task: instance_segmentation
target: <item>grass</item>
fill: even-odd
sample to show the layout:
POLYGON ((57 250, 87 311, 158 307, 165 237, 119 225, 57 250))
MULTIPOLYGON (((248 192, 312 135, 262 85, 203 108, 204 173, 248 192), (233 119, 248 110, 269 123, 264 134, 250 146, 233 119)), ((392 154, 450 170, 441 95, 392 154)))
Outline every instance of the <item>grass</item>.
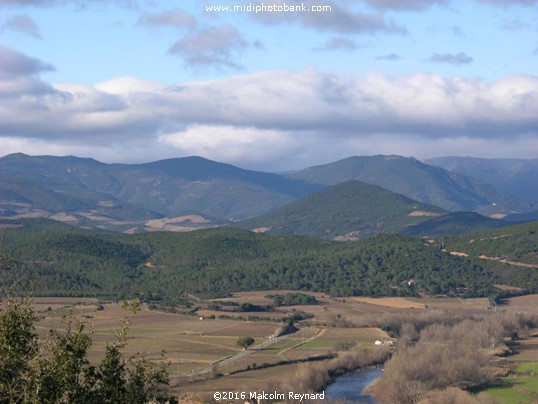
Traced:
POLYGON ((529 373, 535 371, 535 364, 527 362, 523 363, 519 363, 516 369, 517 376, 513 377, 506 377, 493 384, 484 390, 483 391, 491 397, 505 403, 538 402, 538 376, 529 373))
POLYGON ((485 390, 483 391, 491 397, 502 402, 502 403, 511 404, 526 403, 535 402, 537 398, 523 391, 519 391, 515 389, 516 383, 506 382, 504 378, 503 380, 493 385, 485 390))
POLYGON ((520 362, 516 369, 516 373, 521 374, 527 373, 531 373, 531 372, 535 374, 538 369, 538 362, 522 362, 521 364, 520 362))

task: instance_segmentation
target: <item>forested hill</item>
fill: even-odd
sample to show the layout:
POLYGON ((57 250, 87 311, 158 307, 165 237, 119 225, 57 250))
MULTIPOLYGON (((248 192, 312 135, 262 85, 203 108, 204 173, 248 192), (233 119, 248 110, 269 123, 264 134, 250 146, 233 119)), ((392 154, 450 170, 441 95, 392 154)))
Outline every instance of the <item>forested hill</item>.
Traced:
MULTIPOLYGON (((99 234, 43 221, 23 220, 19 228, 3 228, 3 258, 10 259, 9 268, 0 274, 0 282, 7 286, 16 284, 16 288, 28 288, 32 281, 37 281, 37 294, 58 295, 90 295, 116 298, 133 297, 171 301, 180 297, 183 292, 207 296, 223 296, 232 291, 245 290, 280 289, 312 290, 338 295, 367 295, 374 296, 393 295, 442 294, 464 296, 484 296, 493 292, 492 283, 511 284, 510 271, 496 272, 486 268, 481 260, 455 256, 443 251, 438 243, 417 238, 397 235, 380 235, 354 243, 342 243, 295 236, 271 236, 256 234, 246 231, 226 228, 202 230, 188 233, 146 233, 134 235, 99 234)), ((538 292, 538 278, 525 278, 524 283, 514 285, 538 292)))
POLYGON ((378 186, 364 183, 359 181, 348 181, 344 183, 328 187, 262 216, 250 219, 232 225, 246 229, 259 229, 270 234, 293 234, 324 238, 358 239, 384 232, 400 232, 408 227, 442 215, 447 212, 435 206, 424 204, 378 186))
POLYGON ((538 221, 511 226, 492 231, 470 233, 454 237, 447 237, 443 239, 446 250, 453 251, 463 252, 473 257, 496 258, 498 262, 502 259, 508 261, 522 264, 533 265, 538 269, 538 221))

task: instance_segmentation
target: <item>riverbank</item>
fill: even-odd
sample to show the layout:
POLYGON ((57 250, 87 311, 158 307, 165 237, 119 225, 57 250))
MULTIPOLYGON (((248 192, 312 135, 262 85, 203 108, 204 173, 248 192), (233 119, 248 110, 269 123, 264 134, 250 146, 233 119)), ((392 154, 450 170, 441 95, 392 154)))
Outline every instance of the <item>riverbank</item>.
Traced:
POLYGON ((326 397, 330 399, 335 399, 344 400, 344 403, 353 403, 360 402, 366 404, 375 404, 376 402, 375 398, 368 391, 368 387, 378 379, 382 374, 383 370, 379 367, 371 367, 337 377, 332 383, 325 388, 326 397))
POLYGON ((341 354, 337 357, 323 363, 309 363, 299 367, 295 375, 285 382, 280 382, 278 388, 284 391, 290 390, 297 391, 322 391, 328 386, 335 381, 337 377, 354 372, 370 368, 384 364, 391 357, 393 350, 389 347, 377 347, 372 349, 358 348, 341 354))

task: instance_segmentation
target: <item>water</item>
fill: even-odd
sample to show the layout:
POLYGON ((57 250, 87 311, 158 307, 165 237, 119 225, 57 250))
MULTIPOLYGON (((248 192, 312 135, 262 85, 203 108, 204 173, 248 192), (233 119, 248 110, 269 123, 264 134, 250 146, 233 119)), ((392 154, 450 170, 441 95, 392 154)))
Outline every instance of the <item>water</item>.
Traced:
POLYGON ((365 388, 382 375, 382 369, 376 368, 370 368, 365 370, 360 371, 344 375, 339 377, 325 389, 325 396, 332 398, 344 398, 346 403, 376 404, 376 401, 372 396, 364 393, 365 388))

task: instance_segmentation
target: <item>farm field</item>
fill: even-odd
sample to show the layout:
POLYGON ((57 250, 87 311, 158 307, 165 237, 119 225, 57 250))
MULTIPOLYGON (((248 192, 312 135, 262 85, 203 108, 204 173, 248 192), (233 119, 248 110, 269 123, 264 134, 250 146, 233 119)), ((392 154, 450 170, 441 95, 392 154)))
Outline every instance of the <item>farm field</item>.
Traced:
MULTIPOLYGON (((420 312, 431 309, 443 309, 480 312, 492 310, 487 299, 411 298, 334 298, 318 293, 303 292, 315 297, 318 304, 276 307, 272 312, 251 313, 215 311, 212 318, 208 318, 207 302, 196 301, 193 314, 174 313, 152 310, 146 305, 133 317, 128 334, 129 340, 124 350, 126 356, 143 351, 148 359, 167 362, 173 388, 183 397, 207 397, 216 390, 233 389, 252 390, 292 376, 305 361, 322 360, 329 354, 355 346, 366 348, 373 347, 376 340, 387 341, 392 339, 381 329, 374 327, 356 327, 360 323, 387 313, 399 313, 420 312), (254 349, 261 344, 268 343, 282 325, 281 319, 299 312, 307 313, 310 317, 297 323, 297 331, 262 350, 254 349), (256 339, 248 354, 224 366, 219 362, 244 352, 235 344, 240 336, 250 336, 256 339), (255 321, 244 320, 253 314, 259 318, 255 321), (211 369, 205 374, 195 373, 205 369, 211 369)), ((92 333, 93 343, 90 352, 90 359, 95 362, 102 358, 106 344, 115 340, 115 331, 119 330, 126 315, 120 303, 104 302, 89 298, 53 298, 35 297, 33 306, 41 319, 36 330, 42 336, 46 336, 49 329, 65 329, 67 319, 81 320, 92 333)), ((505 378, 481 393, 497 399, 501 402, 528 402, 530 396, 535 400, 538 393, 538 380, 534 371, 535 361, 538 365, 538 333, 522 341, 515 354, 504 358, 505 366, 517 369, 515 377, 505 378)), ((270 305, 273 301, 268 296, 297 292, 291 291, 260 291, 239 293, 217 301, 238 304, 270 305)), ((522 296, 508 299, 500 310, 526 311, 536 307, 538 296, 522 296)))

